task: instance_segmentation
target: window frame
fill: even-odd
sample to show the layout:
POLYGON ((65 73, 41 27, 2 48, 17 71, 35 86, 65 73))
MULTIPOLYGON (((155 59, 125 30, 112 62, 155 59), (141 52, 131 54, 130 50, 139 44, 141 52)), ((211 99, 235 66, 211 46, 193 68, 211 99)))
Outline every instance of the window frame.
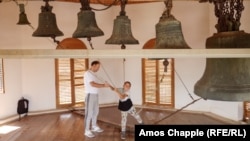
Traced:
MULTIPOLYGON (((155 101, 153 102, 147 102, 151 100, 148 100, 147 97, 147 88, 146 76, 147 76, 146 72, 147 60, 151 60, 153 59, 147 59, 143 58, 142 61, 142 85, 143 91, 142 89, 143 95, 143 105, 156 106, 161 106, 173 108, 175 103, 174 98, 174 63, 174 59, 169 59, 168 58, 169 62, 168 66, 171 66, 170 69, 168 67, 168 71, 172 71, 170 73, 171 75, 166 79, 170 79, 170 83, 169 81, 170 86, 166 86, 166 87, 170 87, 171 91, 170 89, 171 93, 169 94, 170 100, 171 101, 167 104, 165 104, 161 103, 161 99, 163 98, 161 93, 158 90, 155 94, 155 101)), ((156 62, 156 64, 152 71, 155 71, 155 81, 154 79, 156 86, 155 84, 155 89, 159 89, 160 88, 160 84, 158 80, 159 80, 161 74, 159 74, 160 69, 162 69, 163 64, 161 63, 160 59, 153 60, 156 62), (160 66, 161 64, 162 66, 160 66)))
POLYGON ((250 101, 243 101, 243 121, 245 122, 249 122, 250 120, 250 101))
POLYGON ((1 58, 0 63, 1 63, 0 66, 0 94, 4 94, 5 92, 5 87, 4 74, 4 62, 3 58, 1 58))
POLYGON ((82 77, 80 78, 75 76, 75 72, 76 72, 74 65, 78 62, 74 61, 78 59, 67 58, 63 58, 65 59, 69 59, 69 64, 70 68, 66 71, 70 71, 69 72, 70 89, 64 91, 70 91, 70 94, 71 102, 67 103, 61 103, 60 100, 61 93, 60 88, 60 80, 59 75, 60 77, 59 70, 59 63, 60 59, 55 59, 55 63, 56 85, 56 107, 59 108, 65 108, 76 107, 80 107, 84 105, 84 98, 83 100, 83 101, 78 100, 76 96, 76 90, 79 88, 76 88, 80 85, 75 83, 76 79, 82 79, 82 85, 81 83, 83 89, 81 90, 83 97, 85 96, 84 86, 83 79, 83 74, 88 68, 88 59, 84 59, 84 66, 86 67, 82 69, 84 69, 82 73, 82 77), (78 101, 80 102, 77 102, 78 101))

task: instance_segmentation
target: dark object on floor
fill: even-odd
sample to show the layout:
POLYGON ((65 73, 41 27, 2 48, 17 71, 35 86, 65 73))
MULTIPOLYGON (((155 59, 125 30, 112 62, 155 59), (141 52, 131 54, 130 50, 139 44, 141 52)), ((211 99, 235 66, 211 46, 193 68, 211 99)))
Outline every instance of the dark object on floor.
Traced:
POLYGON ((17 112, 19 115, 19 121, 21 119, 21 115, 24 114, 26 114, 26 117, 28 113, 29 101, 30 100, 28 100, 23 97, 22 98, 18 100, 17 111, 17 112))

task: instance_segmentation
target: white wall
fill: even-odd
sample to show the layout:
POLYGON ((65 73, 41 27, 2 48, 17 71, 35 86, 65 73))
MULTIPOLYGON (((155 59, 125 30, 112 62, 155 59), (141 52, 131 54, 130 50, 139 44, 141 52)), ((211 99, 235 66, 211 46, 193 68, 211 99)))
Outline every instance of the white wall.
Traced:
MULTIPOLYGON (((16 114, 16 108, 17 100, 22 96, 27 97, 30 101, 30 111, 36 111, 52 109, 56 109, 55 100, 55 90, 54 59, 5 59, 5 75, 6 93, 0 95, 0 120, 16 114)), ((38 15, 40 12, 40 7, 45 3, 38 1, 34 1, 27 4, 25 8, 28 19, 34 28, 24 25, 16 25, 18 20, 19 8, 14 2, 6 2, 0 3, 0 49, 6 49, 10 48, 17 49, 55 49, 57 45, 51 38, 32 37, 32 34, 38 25, 38 15)), ((177 20, 181 21, 183 34, 186 41, 191 48, 205 48, 205 44, 206 38, 212 35, 215 31, 213 28, 216 21, 213 11, 213 5, 208 3, 200 3, 196 1, 179 1, 174 3, 172 13, 177 20)), ((95 58, 102 62, 102 67, 99 74, 104 80, 108 81, 117 87, 122 86, 123 81, 128 80, 132 81, 132 91, 135 93, 131 96, 135 104, 142 104, 142 93, 141 58, 125 58, 125 60, 116 58, 112 59, 95 58)), ((157 2, 153 3, 127 5, 125 10, 131 22, 132 35, 140 42, 138 45, 127 45, 125 49, 142 49, 143 45, 150 39, 155 37, 155 24, 158 23, 160 17, 165 8, 164 2, 157 2)), ((176 84, 175 85, 175 107, 178 109, 193 101, 188 93, 195 99, 200 98, 193 93, 194 85, 201 77, 205 68, 205 58, 179 58, 175 60, 175 70, 179 76, 175 75, 176 84)), ((64 35, 56 38, 58 41, 71 37, 77 26, 77 14, 81 7, 79 3, 57 2, 52 2, 49 3, 53 8, 52 12, 56 14, 57 21, 57 25, 64 35)), ((227 102, 207 100, 201 100, 187 107, 188 110, 207 111, 235 120, 241 120, 242 116, 242 102, 227 102)), ((95 11, 97 24, 104 32, 104 36, 91 38, 94 49, 119 49, 120 45, 106 45, 105 41, 111 36, 113 28, 113 21, 119 14, 120 10, 120 6, 114 6, 107 10, 103 11, 95 11)), ((110 89, 103 89, 100 95, 100 104, 117 102, 117 96, 110 89)), ((242 24, 241 28, 247 32, 250 28, 246 13, 249 13, 250 2, 245 2, 245 9, 242 15, 242 24)), ((105 8, 103 5, 90 5, 97 9, 101 9, 105 8)), ((91 49, 87 39, 83 38, 81 40, 87 45, 88 49, 91 49)))
MULTIPOLYGON (((5 79, 4 77, 5 83, 5 94, 0 94, 0 119, 16 114, 17 108, 17 100, 21 97, 22 89, 22 82, 21 84, 22 77, 21 60, 13 59, 4 59, 4 73, 5 79)), ((0 17, 2 18, 0 22, 0 26, 2 26, 0 29, 0 48, 7 48, 11 49, 16 48, 17 44, 15 43, 19 43, 21 42, 20 35, 18 35, 14 36, 13 31, 20 33, 21 29, 17 26, 13 26, 17 22, 15 18, 9 18, 10 11, 3 11, 5 5, 7 8, 12 6, 12 4, 8 4, 4 5, 1 2, 0 7, 0 17), (7 31, 7 29, 11 29, 12 31, 11 32, 7 31)))

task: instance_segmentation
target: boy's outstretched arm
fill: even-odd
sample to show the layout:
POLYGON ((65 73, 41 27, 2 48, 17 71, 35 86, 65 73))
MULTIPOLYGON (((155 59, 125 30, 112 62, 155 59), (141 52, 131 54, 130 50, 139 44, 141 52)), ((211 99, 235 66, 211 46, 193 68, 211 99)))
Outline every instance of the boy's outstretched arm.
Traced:
POLYGON ((113 91, 117 93, 120 99, 123 99, 129 95, 125 94, 122 94, 118 89, 111 86, 110 87, 113 91))

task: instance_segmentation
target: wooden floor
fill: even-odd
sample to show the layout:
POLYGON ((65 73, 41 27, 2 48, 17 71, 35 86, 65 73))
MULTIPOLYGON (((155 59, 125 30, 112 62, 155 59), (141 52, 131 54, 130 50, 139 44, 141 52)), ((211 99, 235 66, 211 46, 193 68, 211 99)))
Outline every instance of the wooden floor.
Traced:
MULTIPOLYGON (((96 138, 88 138, 84 136, 84 111, 80 110, 72 112, 49 114, 33 116, 27 116, 23 118, 19 121, 14 121, 10 123, 0 126, 0 141, 91 141, 120 141, 120 113, 116 107, 108 107, 104 108, 101 108, 99 116, 98 121, 99 126, 105 130, 101 133, 96 133, 96 138), (12 127, 19 127, 19 128, 8 133, 2 133, 2 128, 7 126, 12 127)), ((197 113, 180 112, 146 109, 142 109, 144 110, 137 109, 140 113, 145 124, 232 124, 232 122, 229 122, 209 116, 205 114, 197 113)), ((130 115, 128 118, 127 136, 126 141, 134 141, 134 126, 136 122, 130 115)))

